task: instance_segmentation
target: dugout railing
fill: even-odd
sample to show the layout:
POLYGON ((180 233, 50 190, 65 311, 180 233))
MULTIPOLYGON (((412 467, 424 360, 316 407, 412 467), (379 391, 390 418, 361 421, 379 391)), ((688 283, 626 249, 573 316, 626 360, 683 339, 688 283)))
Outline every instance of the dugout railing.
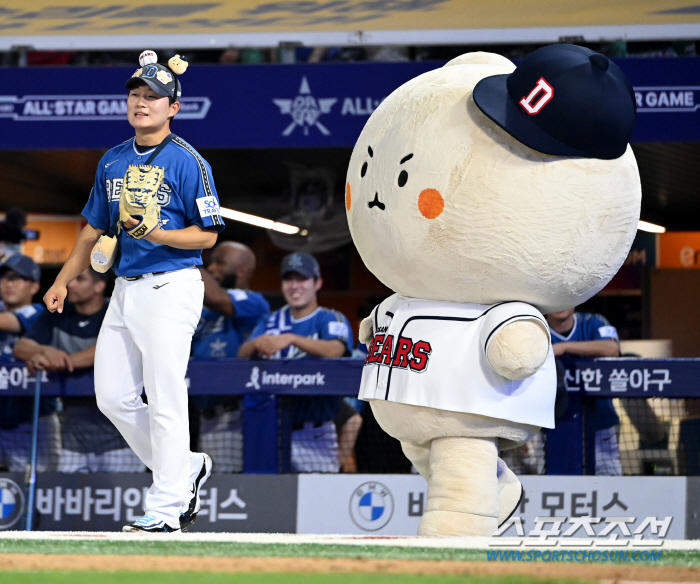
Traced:
MULTIPOLYGON (((658 360, 619 358, 615 359, 572 359, 565 362, 568 406, 553 430, 546 430, 540 438, 543 462, 532 474, 572 475, 594 474, 596 400, 612 399, 621 420, 617 433, 624 474, 700 475, 700 359, 668 359, 658 360)), ((242 462, 235 472, 256 473, 283 473, 296 471, 292 462, 292 433, 301 429, 293 421, 291 404, 300 397, 321 396, 344 398, 357 396, 363 363, 356 359, 299 360, 279 361, 222 359, 190 361, 187 378, 190 397, 205 396, 214 400, 238 398, 242 440, 242 462)), ((70 399, 94 396, 92 370, 69 374, 43 374, 41 396, 56 396, 70 399)), ((35 381, 21 362, 1 362, 0 367, 0 408, 5 395, 33 396, 35 381)), ((383 472, 410 472, 401 464, 383 472)), ((310 433, 315 432, 314 423, 306 425, 310 433)), ((386 464, 391 466, 394 461, 387 457, 386 464)), ((381 466, 371 472, 382 472, 381 466)))

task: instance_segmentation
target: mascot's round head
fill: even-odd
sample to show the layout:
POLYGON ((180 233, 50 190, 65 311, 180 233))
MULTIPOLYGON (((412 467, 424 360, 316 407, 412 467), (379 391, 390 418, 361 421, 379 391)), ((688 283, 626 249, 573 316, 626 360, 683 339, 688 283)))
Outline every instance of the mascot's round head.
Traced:
POLYGON ((489 304, 509 300, 530 302, 545 313, 572 307, 591 297, 609 281, 624 261, 636 232, 641 200, 641 188, 636 162, 628 143, 635 120, 634 92, 619 68, 601 55, 574 45, 553 45, 531 53, 516 70, 509 60, 490 53, 469 53, 412 80, 395 90, 370 117, 354 148, 347 175, 346 210, 353 239, 365 264, 384 284, 402 295, 428 299, 489 304))

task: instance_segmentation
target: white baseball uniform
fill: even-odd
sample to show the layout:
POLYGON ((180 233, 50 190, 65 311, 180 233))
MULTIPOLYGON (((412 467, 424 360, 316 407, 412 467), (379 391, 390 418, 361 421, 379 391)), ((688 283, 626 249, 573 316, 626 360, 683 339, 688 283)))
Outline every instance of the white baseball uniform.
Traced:
POLYGON ((531 376, 521 381, 512 381, 496 373, 486 359, 487 349, 496 332, 506 325, 518 320, 537 319, 548 329, 545 317, 531 305, 521 302, 506 302, 494 305, 469 304, 407 298, 394 293, 372 311, 374 336, 364 366, 359 397, 366 400, 386 400, 406 404, 481 415, 541 427, 554 428, 554 404, 556 392, 556 369, 551 345, 544 364, 531 376))
MULTIPOLYGON (((189 250, 154 244, 147 240, 130 238, 123 230, 119 234, 119 255, 113 267, 118 279, 98 337, 95 359, 95 390, 100 410, 111 420, 140 459, 153 473, 153 484, 147 494, 144 507, 145 513, 177 530, 181 511, 191 497, 189 486, 202 465, 202 456, 190 454, 189 446, 188 398, 185 377, 192 339, 202 311, 204 287, 197 265, 202 265, 201 249, 189 250), (145 388, 148 406, 140 397, 145 388)), ((202 229, 222 231, 223 224, 209 166, 191 146, 176 136, 160 152, 153 163, 165 167, 165 178, 157 194, 162 230, 183 229, 195 224, 202 229)), ((108 151, 99 163, 94 187, 83 214, 91 226, 107 231, 119 218, 119 200, 125 172, 130 164, 144 164, 154 150, 139 149, 132 139, 108 151)))

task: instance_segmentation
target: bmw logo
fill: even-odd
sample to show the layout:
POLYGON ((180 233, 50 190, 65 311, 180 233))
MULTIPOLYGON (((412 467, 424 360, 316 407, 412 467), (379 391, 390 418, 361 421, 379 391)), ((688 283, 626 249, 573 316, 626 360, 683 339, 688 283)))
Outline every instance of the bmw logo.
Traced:
POLYGON ((0 479, 0 530, 10 529, 21 517, 24 509, 24 496, 19 486, 11 480, 7 479, 0 479))
POLYGON ((359 486, 353 493, 350 500, 350 516, 354 523, 361 529, 365 531, 377 531, 388 524, 393 514, 394 508, 394 501, 390 490, 380 482, 368 482, 359 486))

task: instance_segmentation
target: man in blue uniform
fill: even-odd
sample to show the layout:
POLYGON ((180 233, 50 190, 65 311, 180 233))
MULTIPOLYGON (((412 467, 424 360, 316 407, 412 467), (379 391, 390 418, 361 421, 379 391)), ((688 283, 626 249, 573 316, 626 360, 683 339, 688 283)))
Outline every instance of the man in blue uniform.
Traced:
MULTIPOLYGON (((574 308, 546 315, 546 319, 550 327, 554 355, 559 358, 568 355, 582 357, 616 357, 620 356, 618 332, 601 314, 576 313, 574 308)), ((594 416, 595 438, 595 474, 617 476, 622 474, 619 449, 615 428, 620 422, 611 399, 596 399, 594 416)))
MULTIPOLYGON (((303 253, 291 253, 283 259, 281 270, 282 292, 287 304, 259 323, 248 340, 240 348, 238 356, 243 358, 260 357, 275 359, 294 359, 312 357, 334 358, 351 356, 353 346, 352 332, 347 319, 342 313, 318 306, 317 295, 323 284, 318 263, 313 256, 303 253)), ((292 413, 292 469, 296 472, 339 472, 337 430, 333 422, 342 405, 342 398, 330 396, 319 397, 297 397, 293 400, 292 413)))
POLYGON ((56 280, 44 298, 49 311, 62 311, 67 285, 90 264, 91 251, 101 235, 116 226, 121 228, 118 234, 119 252, 113 266, 118 279, 100 332, 95 355, 95 389, 99 408, 114 424, 136 454, 153 473, 153 483, 145 498, 144 517, 122 528, 126 531, 170 532, 189 527, 200 508, 199 489, 211 470, 211 459, 205 454, 190 452, 187 389, 185 379, 192 338, 201 314, 204 287, 199 270, 202 248, 212 248, 223 225, 209 164, 186 142, 170 133, 170 120, 180 111, 180 82, 174 70, 156 62, 155 54, 144 52, 142 65, 127 82, 127 119, 135 131, 135 137, 109 150, 98 164, 95 183, 83 213, 88 222, 56 280), (133 197, 122 194, 127 169, 131 178, 146 170, 141 165, 164 168, 163 180, 157 193, 161 220, 150 229, 140 229, 147 218, 131 215, 120 221, 120 203, 126 209, 133 197), (140 398, 145 386, 149 405, 140 398))
MULTIPOLYGON (((206 270, 202 269, 202 277, 205 284, 204 303, 205 307, 193 339, 193 357, 198 359, 236 357, 241 344, 248 338, 260 319, 267 317, 270 311, 268 302, 261 294, 249 290, 249 284, 255 269, 255 256, 250 248, 240 243, 227 241, 217 245, 212 252, 211 260, 206 270)), ((216 472, 241 472, 243 460, 242 453, 242 426, 240 400, 237 396, 227 397, 212 397, 198 396, 191 399, 200 413, 198 449, 209 453, 216 462, 216 472)))
MULTIPOLYGON (((0 360, 8 361, 13 360, 13 351, 17 342, 33 325, 46 308, 41 304, 31 302, 33 297, 40 289, 40 268, 30 257, 18 254, 9 257, 0 268, 0 297, 2 301, 2 311, 0 311, 0 360)), ((0 413, 0 466, 7 466, 10 471, 25 471, 31 445, 33 398, 21 396, 7 396, 2 398, 0 413)), ((42 397, 40 403, 39 434, 37 468, 40 472, 55 471, 57 466, 60 444, 60 425, 57 413, 57 398, 42 397)))

